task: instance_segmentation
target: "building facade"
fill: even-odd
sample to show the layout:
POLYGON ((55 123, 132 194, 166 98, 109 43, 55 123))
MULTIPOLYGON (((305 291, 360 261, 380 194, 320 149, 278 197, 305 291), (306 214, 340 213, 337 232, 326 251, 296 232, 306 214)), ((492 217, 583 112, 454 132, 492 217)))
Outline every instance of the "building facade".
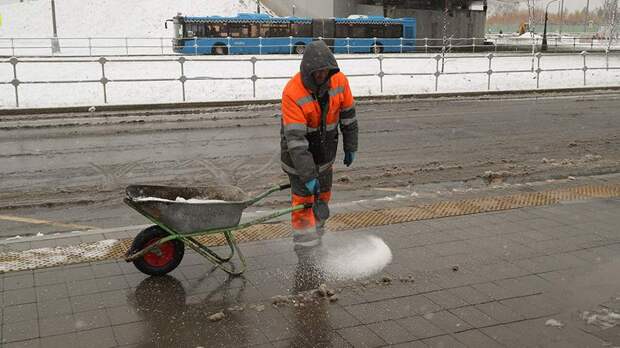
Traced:
POLYGON ((453 44, 457 46, 461 38, 483 38, 485 33, 486 17, 486 0, 260 0, 280 16, 293 16, 320 18, 339 17, 347 17, 351 15, 374 15, 395 18, 412 17, 417 19, 417 38, 422 39, 426 38, 430 40, 430 45, 435 46, 438 39, 445 37, 453 39, 453 44))

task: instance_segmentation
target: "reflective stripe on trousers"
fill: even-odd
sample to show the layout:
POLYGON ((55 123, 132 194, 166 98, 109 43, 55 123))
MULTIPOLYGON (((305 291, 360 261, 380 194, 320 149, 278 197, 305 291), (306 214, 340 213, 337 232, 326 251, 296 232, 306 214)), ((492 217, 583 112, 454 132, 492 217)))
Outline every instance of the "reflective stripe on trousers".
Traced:
MULTIPOLYGON (((291 222, 293 230, 293 234, 301 234, 311 232, 316 232, 317 221, 316 220, 312 208, 308 208, 296 211, 291 214, 291 222)), ((315 196, 303 196, 292 194, 292 207, 303 204, 314 203, 315 196)), ((319 199, 327 203, 331 200, 331 192, 320 192, 319 199)), ((321 225, 325 222, 319 222, 321 225)))

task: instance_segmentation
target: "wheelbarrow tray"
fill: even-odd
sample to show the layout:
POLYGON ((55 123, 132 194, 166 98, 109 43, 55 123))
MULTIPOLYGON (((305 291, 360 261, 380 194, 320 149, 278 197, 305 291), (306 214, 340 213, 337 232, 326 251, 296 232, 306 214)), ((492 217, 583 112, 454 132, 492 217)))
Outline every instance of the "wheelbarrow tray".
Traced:
POLYGON ((245 195, 235 187, 220 187, 216 188, 202 187, 177 187, 163 186, 133 185, 126 188, 126 203, 142 214, 158 222, 179 234, 189 234, 204 231, 231 228, 239 225, 243 211, 248 205, 247 201, 238 200, 245 195), (176 201, 178 196, 186 200, 194 199, 211 200, 205 202, 195 203, 176 201))
MULTIPOLYGON (((216 188, 200 187, 182 187, 135 185, 127 187, 124 202, 156 224, 140 232, 127 252, 125 260, 134 263, 139 270, 148 275, 163 275, 174 269, 180 262, 183 256, 184 245, 188 246, 224 271, 232 275, 241 275, 246 267, 245 259, 237 243, 233 232, 303 209, 312 208, 312 204, 303 204, 271 213, 240 224, 241 215, 244 209, 273 193, 291 188, 289 183, 272 188, 252 198, 247 198, 240 189, 233 186, 221 186, 216 188), (229 256, 220 255, 194 237, 222 233, 230 250, 229 256), (188 199, 208 199, 213 201, 196 203, 190 202, 176 201, 177 197, 188 199), (173 241, 173 252, 169 256, 160 246, 173 241), (240 263, 239 268, 229 263, 236 252, 240 263), (155 237, 151 236, 154 226, 162 230, 163 234, 155 237), (150 241, 141 239, 149 235, 150 241), (222 200, 217 203, 212 200, 222 200)), ((170 243, 165 249, 170 250, 170 243)))

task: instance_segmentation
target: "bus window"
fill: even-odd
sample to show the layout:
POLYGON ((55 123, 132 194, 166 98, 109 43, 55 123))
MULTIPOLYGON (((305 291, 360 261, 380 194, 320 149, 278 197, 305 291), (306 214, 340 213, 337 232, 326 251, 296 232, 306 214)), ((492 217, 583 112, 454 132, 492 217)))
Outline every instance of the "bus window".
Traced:
POLYGON ((350 28, 350 37, 353 38, 364 38, 368 37, 366 33, 366 27, 365 29, 364 25, 352 25, 350 28))
POLYGON ((207 25, 207 37, 227 37, 228 35, 228 30, 226 26, 226 24, 221 24, 211 23, 207 25))
POLYGON ((265 23, 261 25, 261 37, 290 37, 290 32, 288 24, 284 23, 265 23))
POLYGON ((249 37, 250 33, 250 28, 248 24, 235 23, 231 23, 230 25, 229 23, 229 36, 235 38, 245 38, 249 37))
POLYGON ((336 38, 345 38, 349 37, 349 25, 347 24, 336 24, 336 28, 335 35, 336 38))
POLYGON ((292 34, 291 35, 295 37, 311 37, 312 35, 312 28, 310 23, 292 23, 291 26, 291 30, 292 34))
POLYGON ((255 23, 253 24, 249 24, 250 32, 250 36, 248 37, 254 38, 258 38, 260 35, 260 25, 255 23))
POLYGON ((368 25, 367 27, 367 31, 368 37, 385 38, 384 27, 383 25, 379 25, 373 24, 375 25, 368 25))
POLYGON ((393 25, 394 24, 386 26, 385 31, 385 37, 388 38, 399 38, 403 36, 402 33, 402 25, 397 25, 399 24, 393 25))

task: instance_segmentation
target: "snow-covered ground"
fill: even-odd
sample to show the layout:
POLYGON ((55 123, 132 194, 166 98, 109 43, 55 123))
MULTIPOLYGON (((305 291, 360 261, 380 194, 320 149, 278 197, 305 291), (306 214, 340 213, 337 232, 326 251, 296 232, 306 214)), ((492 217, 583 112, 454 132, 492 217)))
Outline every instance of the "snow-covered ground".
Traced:
MULTIPOLYGON (((57 0, 55 2, 58 33, 59 37, 172 37, 172 28, 164 29, 164 21, 171 18, 180 12, 186 15, 221 15, 225 16, 234 15, 241 12, 256 12, 256 0, 130 0, 57 0)), ((51 1, 36 1, 14 2, 6 4, 0 4, 0 13, 2 17, 2 24, 0 28, 0 37, 8 38, 13 37, 52 37, 51 1)))
MULTIPOLYGON (((123 41, 100 39, 104 37, 151 37, 149 41, 130 39, 130 45, 160 46, 163 38, 172 37, 171 29, 164 29, 164 21, 179 12, 189 15, 234 15, 240 12, 254 12, 255 0, 154 0, 146 1, 98 0, 57 0, 56 5, 58 35, 62 37, 99 38, 95 45, 120 46, 110 51, 95 48, 91 53, 95 56, 126 53, 123 41)), ((300 67, 296 56, 263 56, 256 64, 256 86, 251 82, 252 64, 247 57, 188 57, 184 67, 186 101, 209 101, 271 99, 279 98, 285 83, 300 67)), ((96 58, 86 58, 64 62, 47 59, 31 60, 20 58, 17 68, 19 107, 80 106, 100 105, 104 103, 101 65, 96 58), (92 81, 79 83, 65 83, 68 81, 92 81)), ((165 56, 154 58, 148 63, 141 58, 129 56, 124 61, 111 57, 105 65, 105 77, 111 81, 107 85, 107 102, 111 104, 179 102, 183 101, 183 89, 180 81, 181 71, 177 56, 165 56), (155 78, 172 80, 152 82, 118 81, 155 78)), ((339 56, 342 70, 349 75, 355 95, 360 96, 388 94, 435 93, 435 81, 436 62, 433 55, 418 54, 414 55, 391 56, 383 62, 383 92, 380 84, 378 59, 372 55, 339 56)), ((51 37, 51 10, 49 1, 14 2, 0 6, 3 21, 0 27, 0 47, 8 45, 7 37, 51 37)), ((445 66, 445 74, 440 76, 437 88, 437 92, 474 91, 487 91, 488 60, 484 54, 449 56, 445 66)), ((531 72, 532 60, 530 56, 494 58, 490 90, 533 89, 537 87, 536 74, 531 72), (516 71, 522 72, 502 73, 502 71, 516 71)), ((540 75, 539 88, 583 86, 583 71, 545 71, 540 75)), ((13 68, 8 59, 0 60, 0 108, 16 107, 15 89, 10 83, 13 79, 13 68)), ((584 61, 579 55, 569 56, 549 56, 542 59, 542 69, 581 69, 584 61)), ((585 74, 588 86, 620 85, 620 70, 598 71, 590 70, 585 74)), ((602 55, 591 55, 587 57, 588 67, 620 67, 620 58, 616 55, 610 55, 609 64, 602 55)), ((88 47, 87 39, 60 41, 64 53, 71 52, 70 45, 88 47)), ((49 54, 49 42, 31 41, 32 46, 44 46, 41 54, 49 54)), ((9 55, 8 51, 0 49, 0 54, 9 55)), ((146 53, 132 49, 131 54, 146 53)), ((31 55, 37 48, 25 50, 31 55)), ((88 54, 83 47, 79 55, 88 54)))
MULTIPOLYGON (((88 62, 80 61, 57 63, 39 60, 35 62, 21 62, 16 65, 18 79, 22 82, 30 82, 91 80, 87 83, 53 83, 21 84, 18 88, 20 107, 77 106, 104 105, 101 77, 101 65, 95 57, 88 62)), ((383 78, 384 89, 381 93, 379 60, 373 55, 339 55, 338 59, 343 72, 349 75, 353 91, 356 96, 388 95, 418 93, 435 93, 436 55, 408 54, 404 55, 386 55, 383 61, 383 71, 388 75, 383 78)), ((119 58, 111 58, 105 65, 106 78, 112 80, 107 85, 107 99, 109 104, 155 103, 182 102, 181 67, 177 57, 158 58, 166 61, 147 62, 135 57, 136 62, 128 62, 119 58), (133 80, 137 79, 176 79, 172 81, 138 82, 117 80, 133 80)), ((184 65, 184 75, 189 79, 185 84, 186 101, 193 102, 209 101, 252 100, 254 95, 250 57, 188 57, 184 65)), ((489 60, 484 54, 447 55, 444 74, 439 77, 438 92, 487 91, 489 60)), ((537 85, 536 73, 532 72, 532 57, 528 55, 497 56, 493 58, 490 91, 536 89, 537 85)), ((299 70, 299 58, 294 56, 262 56, 256 64, 256 99, 278 99, 287 80, 299 70)), ((540 88, 580 87, 584 85, 583 57, 577 54, 567 55, 548 55, 541 58, 540 88), (550 69, 575 69, 572 71, 544 71, 550 69)), ((586 81, 588 86, 620 86, 620 54, 610 54, 607 61, 605 54, 590 54, 586 59, 588 68, 616 68, 608 70, 587 70, 586 81)), ((12 85, 4 84, 0 86, 0 105, 5 108, 15 107, 15 91, 12 85)), ((10 82, 13 78, 12 66, 5 59, 0 62, 0 82, 10 82)))

